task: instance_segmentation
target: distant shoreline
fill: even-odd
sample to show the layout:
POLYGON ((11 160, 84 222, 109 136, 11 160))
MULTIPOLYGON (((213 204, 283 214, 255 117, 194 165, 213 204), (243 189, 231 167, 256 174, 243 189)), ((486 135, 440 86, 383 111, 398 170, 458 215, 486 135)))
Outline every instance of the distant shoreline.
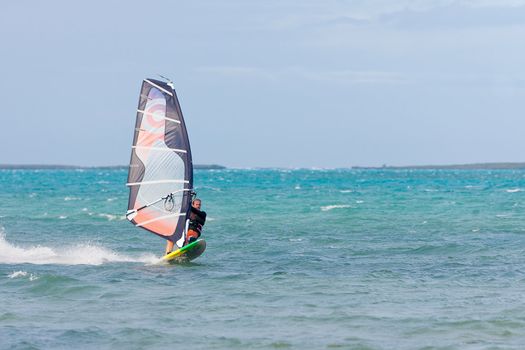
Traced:
MULTIPOLYGON (((525 169, 525 162, 519 163, 507 163, 480 163, 464 164, 442 165, 424 165, 402 166, 389 166, 385 165, 380 167, 366 166, 354 166, 348 167, 348 169, 367 170, 404 170, 417 169, 438 170, 494 170, 517 169, 525 169)), ((84 166, 64 165, 42 164, 0 164, 0 169, 84 169, 127 169, 128 165, 102 166, 84 166)), ((228 169, 225 166, 214 164, 196 164, 193 169, 206 170, 215 170, 228 169)), ((262 169, 273 169, 271 168, 259 168, 262 169)))
MULTIPOLYGON (((104 166, 85 166, 63 165, 41 164, 0 164, 0 169, 56 169, 126 169, 129 167, 126 165, 104 166)), ((221 165, 211 164, 198 164, 194 165, 194 169, 225 169, 227 168, 221 165)))
POLYGON ((509 162, 503 163, 480 163, 462 164, 440 165, 419 165, 397 166, 390 166, 386 165, 380 166, 354 166, 331 168, 320 168, 316 167, 308 168, 263 167, 247 168, 257 170, 285 169, 301 170, 299 169, 314 170, 348 169, 357 170, 505 170, 520 169, 525 170, 525 162, 517 162, 513 163, 509 162))
POLYGON ((525 163, 510 163, 480 163, 464 164, 442 165, 429 165, 407 166, 389 166, 385 165, 381 167, 367 167, 355 166, 351 169, 390 169, 394 170, 413 169, 422 169, 445 170, 494 170, 517 169, 525 169, 525 163))

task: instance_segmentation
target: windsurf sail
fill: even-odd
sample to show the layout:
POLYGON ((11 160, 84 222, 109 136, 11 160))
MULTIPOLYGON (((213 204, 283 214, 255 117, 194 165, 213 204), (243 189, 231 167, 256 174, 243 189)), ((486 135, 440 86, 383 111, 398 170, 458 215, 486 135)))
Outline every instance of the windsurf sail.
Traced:
POLYGON ((145 79, 142 84, 138 105, 127 185, 130 191, 126 217, 135 225, 173 242, 181 247, 184 240, 184 233, 191 206, 193 183, 193 167, 190 146, 187 131, 178 99, 172 83, 167 83, 152 79, 145 79))

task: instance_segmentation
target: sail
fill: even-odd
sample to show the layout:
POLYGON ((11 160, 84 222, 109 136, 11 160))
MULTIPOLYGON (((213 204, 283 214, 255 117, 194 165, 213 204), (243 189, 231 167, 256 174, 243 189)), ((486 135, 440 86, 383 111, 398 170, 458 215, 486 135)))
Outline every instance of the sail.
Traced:
POLYGON ((139 100, 128 176, 129 196, 127 218, 135 225, 174 242, 181 246, 184 231, 191 204, 191 194, 193 186, 193 170, 190 146, 186 128, 179 103, 172 84, 150 79, 145 79, 142 84, 139 100))

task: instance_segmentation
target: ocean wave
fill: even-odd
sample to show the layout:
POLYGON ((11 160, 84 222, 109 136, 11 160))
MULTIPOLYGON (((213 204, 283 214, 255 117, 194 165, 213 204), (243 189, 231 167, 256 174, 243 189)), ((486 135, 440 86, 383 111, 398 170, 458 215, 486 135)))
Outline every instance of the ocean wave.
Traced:
POLYGON ((512 193, 521 192, 524 190, 520 188, 516 188, 514 189, 507 189, 506 192, 508 193, 512 193))
POLYGON ((452 243, 447 243, 443 244, 424 244, 420 246, 408 249, 407 253, 410 254, 441 254, 445 253, 449 254, 455 252, 463 252, 465 248, 458 244, 452 243))
POLYGON ((66 196, 65 198, 64 196, 64 201, 72 201, 79 200, 82 198, 70 196, 66 196))
POLYGON ((125 215, 119 215, 109 214, 102 213, 98 214, 99 217, 103 217, 107 219, 109 221, 120 220, 124 220, 126 219, 125 215))
POLYGON ((483 189, 483 186, 479 185, 467 185, 463 187, 466 189, 483 189))
POLYGON ((30 281, 33 281, 39 278, 35 275, 34 274, 28 274, 28 272, 19 270, 21 271, 16 271, 8 275, 7 277, 11 279, 23 277, 27 277, 29 275, 29 277, 28 277, 30 281))
POLYGON ((22 276, 26 276, 27 274, 27 272, 23 271, 17 271, 15 272, 11 273, 13 274, 8 275, 8 278, 16 278, 22 276))
POLYGON ((335 209, 348 208, 352 207, 349 205, 330 205, 326 206, 322 206, 321 209, 320 207, 321 211, 329 211, 335 209))
POLYGON ((199 186, 195 188, 195 191, 206 190, 208 190, 220 192, 223 190, 221 188, 209 186, 199 186))
MULTIPOLYGON (((147 264, 157 264, 160 259, 152 254, 143 255, 138 257, 133 257, 117 253, 105 247, 89 243, 83 243, 71 246, 55 247, 38 246, 26 247, 20 247, 12 244, 7 241, 3 232, 0 232, 0 263, 5 264, 35 264, 39 265, 46 264, 69 265, 100 265, 105 263, 128 262, 139 262, 147 264)), ((14 273, 12 278, 24 276, 24 271, 16 271, 19 273, 14 273)))
POLYGON ((338 192, 343 193, 351 193, 355 191, 349 189, 347 190, 341 190, 338 192))

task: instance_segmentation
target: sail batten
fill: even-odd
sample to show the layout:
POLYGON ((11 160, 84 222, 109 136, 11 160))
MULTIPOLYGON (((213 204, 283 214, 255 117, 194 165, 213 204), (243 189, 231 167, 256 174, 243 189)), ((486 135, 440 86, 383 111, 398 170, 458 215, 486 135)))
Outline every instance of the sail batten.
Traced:
POLYGON ((180 241, 184 230, 191 203, 191 194, 193 186, 193 170, 190 146, 187 132, 179 102, 175 91, 172 86, 164 82, 152 79, 145 79, 142 84, 137 111, 127 185, 130 191, 129 196, 127 218, 135 225, 174 242, 180 241))
POLYGON ((170 148, 164 147, 143 146, 132 146, 132 148, 137 149, 147 149, 155 151, 178 152, 181 153, 186 153, 187 151, 188 150, 170 148))
POLYGON ((160 114, 149 113, 138 109, 137 112, 141 113, 145 115, 155 117, 160 118, 174 122, 180 124, 180 121, 175 119, 164 116, 160 114))
MULTIPOLYGON (((188 181, 184 180, 177 180, 167 179, 165 180, 160 180, 146 181, 131 183, 126 183, 126 187, 127 186, 148 185, 166 183, 175 183, 179 184, 182 183, 186 184, 189 183, 188 181)), ((177 191, 175 192, 179 192, 181 191, 177 191)))
POLYGON ((173 96, 173 93, 168 91, 168 90, 152 82, 152 79, 145 79, 144 81, 158 89, 167 94, 171 96, 173 96))

